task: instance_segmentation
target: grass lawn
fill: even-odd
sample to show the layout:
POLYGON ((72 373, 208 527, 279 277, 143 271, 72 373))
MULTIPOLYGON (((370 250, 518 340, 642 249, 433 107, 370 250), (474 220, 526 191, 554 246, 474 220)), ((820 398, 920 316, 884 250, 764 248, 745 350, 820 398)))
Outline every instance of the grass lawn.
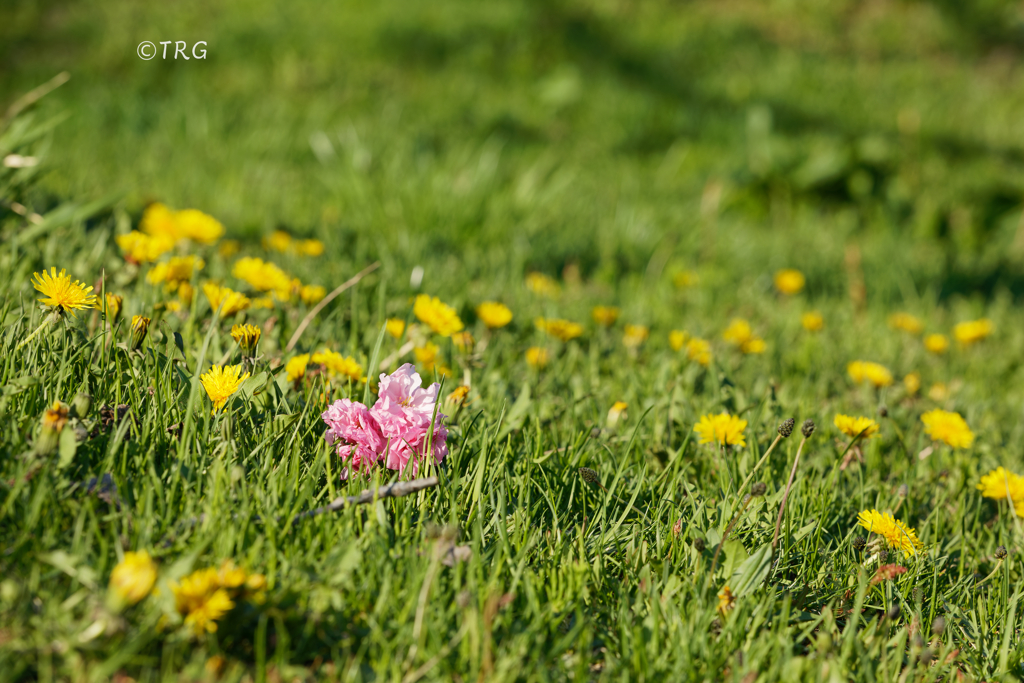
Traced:
POLYGON ((0 17, 0 339, 0 680, 235 681, 864 680, 1016 680, 1024 674, 1021 612, 1024 408, 1024 133, 1020 9, 1013 3, 896 2, 533 0, 315 3, 10 0, 0 17), (140 59, 135 48, 142 41, 206 41, 206 59, 140 59), (368 489, 379 495, 319 509, 368 489), (47 81, 59 88, 21 98, 47 81))

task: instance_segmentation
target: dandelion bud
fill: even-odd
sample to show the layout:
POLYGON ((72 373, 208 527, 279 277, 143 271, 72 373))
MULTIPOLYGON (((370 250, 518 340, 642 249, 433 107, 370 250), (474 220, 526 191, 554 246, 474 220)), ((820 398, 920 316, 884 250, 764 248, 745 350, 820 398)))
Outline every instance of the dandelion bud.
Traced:
POLYGON ((700 538, 695 538, 692 543, 693 547, 698 553, 702 553, 705 550, 706 546, 704 539, 700 538))
POLYGON ((855 551, 861 551, 866 547, 866 542, 863 537, 857 536, 852 541, 852 546, 855 551))
POLYGON ((888 556, 888 550, 882 547, 878 552, 879 562, 883 563, 887 560, 888 556))
POLYGON ((1001 545, 995 549, 994 554, 996 558, 1001 560, 1007 557, 1008 552, 1005 546, 1001 545))
POLYGON ((83 419, 87 417, 91 409, 92 397, 88 393, 80 392, 74 398, 72 402, 72 414, 79 419, 83 419))
POLYGON ((104 314, 112 327, 116 326, 121 314, 123 302, 123 297, 109 292, 105 294, 105 301, 104 314))
POLYGON ((787 438, 791 435, 794 429, 795 423, 794 418, 789 418, 784 421, 778 425, 778 432, 783 438, 787 438))
POLYGON ((239 346, 242 352, 243 364, 250 368, 254 367, 257 354, 257 346, 261 336, 261 330, 258 326, 250 324, 234 325, 231 331, 231 336, 239 346))
POLYGON ((889 417, 888 416, 888 411, 887 406, 883 405, 878 408, 878 415, 883 418, 889 417))
POLYGON ((752 485, 750 495, 754 497, 759 497, 764 495, 766 491, 767 487, 764 482, 759 482, 752 485))
POLYGON ((138 315, 132 317, 131 332, 131 338, 130 347, 132 351, 140 350, 143 343, 148 333, 148 329, 150 322, 150 318, 138 315))
POLYGON ((909 488, 907 484, 904 484, 899 487, 898 491, 898 495, 902 498, 906 498, 909 493, 909 488))
POLYGON ((803 422, 801 429, 801 432, 805 438, 809 438, 813 433, 815 429, 815 423, 810 419, 808 419, 803 422))
POLYGON ((888 619, 894 621, 900 617, 901 613, 901 609, 898 603, 894 602, 890 607, 886 614, 888 619))
POLYGON ((584 481, 589 484, 599 484, 599 475, 595 470, 585 467, 580 467, 579 472, 584 481))
POLYGON ((52 406, 45 410, 41 419, 41 427, 39 436, 34 445, 34 451, 39 455, 45 455, 57 450, 60 434, 69 418, 69 407, 59 401, 55 401, 52 406))
POLYGON ((935 618, 932 624, 931 631, 932 635, 936 636, 940 636, 943 632, 945 628, 945 619, 940 616, 935 618))

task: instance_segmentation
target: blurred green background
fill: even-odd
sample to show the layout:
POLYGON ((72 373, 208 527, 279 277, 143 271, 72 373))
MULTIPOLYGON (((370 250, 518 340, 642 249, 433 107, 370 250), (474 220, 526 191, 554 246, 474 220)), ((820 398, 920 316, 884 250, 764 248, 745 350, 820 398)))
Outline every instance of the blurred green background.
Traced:
POLYGON ((201 209, 219 217, 234 236, 263 234, 275 228, 324 236, 335 258, 360 262, 380 257, 392 272, 416 265, 497 283, 517 280, 534 268, 556 276, 574 264, 585 279, 638 293, 680 269, 699 267, 712 284, 763 283, 775 268, 795 265, 808 274, 810 296, 844 294, 843 270, 854 246, 860 253, 870 298, 928 303, 964 295, 980 298, 1024 294, 1024 82, 1021 67, 1024 10, 1019 2, 732 0, 685 1, 529 0, 406 2, 287 2, 6 0, 0 7, 0 100, 5 104, 65 69, 73 78, 40 103, 40 117, 64 111, 71 115, 45 142, 49 169, 43 191, 25 199, 40 211, 66 197, 88 200, 123 189, 125 207, 135 218, 148 200, 201 209), (135 47, 144 40, 208 41, 206 60, 140 60, 135 47))

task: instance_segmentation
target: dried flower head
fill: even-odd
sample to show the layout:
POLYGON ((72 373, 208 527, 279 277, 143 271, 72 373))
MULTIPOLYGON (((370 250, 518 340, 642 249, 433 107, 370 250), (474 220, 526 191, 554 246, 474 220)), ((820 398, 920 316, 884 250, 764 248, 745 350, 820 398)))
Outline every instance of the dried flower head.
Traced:
POLYGON ((815 430, 816 426, 812 419, 807 419, 802 423, 801 430, 802 435, 806 438, 810 438, 815 430))
POLYGON ((580 467, 579 472, 584 481, 589 484, 600 484, 599 474, 594 470, 587 467, 580 467))
POLYGON ((1006 547, 1004 545, 1000 545, 995 549, 994 554, 996 558, 1001 560, 1006 558, 1008 554, 1006 547))
POLYGON ((859 552, 863 550, 866 545, 866 542, 864 538, 860 536, 858 536, 853 539, 851 544, 854 550, 859 552))
POLYGON ((902 566, 894 564, 880 565, 870 581, 871 586, 886 581, 890 581, 894 579, 898 576, 906 573, 907 569, 902 566))
POLYGON ((51 268, 49 272, 33 273, 32 283, 35 289, 45 295, 40 300, 42 304, 53 309, 59 314, 69 313, 74 316, 76 310, 91 308, 96 306, 96 296, 92 294, 93 288, 69 277, 63 268, 58 275, 56 268, 51 268))
POLYGON ((754 497, 759 497, 765 495, 767 487, 764 482, 758 482, 753 484, 750 491, 750 495, 754 497))
POLYGON ((795 418, 788 418, 778 425, 777 431, 782 437, 787 438, 792 435, 795 425, 795 418))

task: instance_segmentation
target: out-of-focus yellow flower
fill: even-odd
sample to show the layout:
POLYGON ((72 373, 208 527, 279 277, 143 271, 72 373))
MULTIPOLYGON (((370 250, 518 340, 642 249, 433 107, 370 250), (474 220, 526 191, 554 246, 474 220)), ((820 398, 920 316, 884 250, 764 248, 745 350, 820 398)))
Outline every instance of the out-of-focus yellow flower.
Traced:
POLYGON ((529 347, 526 352, 526 359, 528 364, 532 367, 539 369, 546 367, 549 361, 549 354, 547 350, 541 347, 529 347))
POLYGON ((622 418, 628 406, 627 402, 620 401, 616 401, 608 411, 606 423, 609 429, 614 428, 622 418))
POLYGON ((250 376, 248 372, 242 374, 242 365, 232 366, 214 366, 205 374, 200 376, 200 381, 214 406, 213 410, 214 414, 225 405, 230 397, 238 390, 244 380, 250 376))
POLYGON ((877 436, 879 429, 879 424, 870 418, 861 416, 856 417, 839 414, 834 416, 834 424, 844 434, 852 438, 862 434, 864 439, 868 439, 877 436))
POLYGON ((177 313, 184 309, 181 302, 176 300, 170 300, 157 305, 155 308, 158 309, 162 306, 165 311, 172 313, 177 313))
POLYGON ((147 274, 146 279, 150 284, 157 284, 164 283, 166 291, 175 291, 181 283, 191 281, 194 272, 204 269, 205 263, 201 258, 192 255, 180 257, 173 257, 167 261, 155 264, 147 274))
POLYGON ((304 239, 295 241, 294 246, 295 251, 300 255, 310 257, 316 257, 322 255, 325 249, 324 245, 320 240, 314 239, 304 239))
POLYGON ((273 297, 265 296, 263 297, 257 297, 252 299, 251 306, 254 309, 273 309, 275 305, 273 297))
POLYGON ((921 420, 929 437, 935 441, 941 441, 954 448, 967 448, 971 446, 975 436, 960 413, 936 409, 922 414, 921 420))
POLYGON ((577 323, 562 319, 547 319, 540 317, 535 319, 535 326, 539 329, 561 341, 566 342, 579 337, 583 334, 583 327, 577 323))
POLYGON ((451 338, 454 344, 461 352, 472 352, 475 342, 475 340, 470 332, 466 331, 463 331, 453 334, 451 338))
POLYGON ((232 257, 240 251, 241 245, 238 240, 230 239, 222 241, 218 246, 218 253, 222 258, 227 259, 232 257))
POLYGON ((905 556, 913 555, 924 548, 924 544, 917 538, 915 530, 894 517, 889 513, 881 513, 875 509, 862 511, 858 516, 858 524, 872 533, 878 534, 884 538, 890 548, 901 550, 905 556))
POLYGON ((453 308, 441 302, 439 298, 429 296, 425 294, 419 294, 414 301, 413 314, 422 322, 426 324, 436 333, 446 338, 463 329, 463 323, 453 308))
POLYGON ((179 300, 186 306, 192 307, 191 306, 195 292, 190 282, 181 282, 177 289, 177 295, 179 300))
POLYGON ((243 356, 250 358, 255 357, 258 343, 261 337, 261 328, 255 325, 248 324, 242 325, 234 325, 231 331, 231 335, 242 351, 243 356))
POLYGON ((310 362, 310 354, 300 354, 288 360, 285 366, 288 381, 295 382, 303 378, 306 372, 308 363, 310 362))
POLYGON ((688 340, 686 346, 688 359, 706 367, 710 365, 712 358, 710 343, 706 340, 698 338, 693 338, 688 340))
POLYGON ((417 363, 424 367, 428 371, 434 369, 440 350, 436 344, 428 343, 424 346, 414 348, 414 355, 417 363))
POLYGON ((555 280, 548 276, 538 272, 531 272, 526 277, 526 287, 535 294, 552 298, 557 297, 560 292, 560 286, 555 280))
POLYGON ((820 312, 816 311, 809 311, 801 315, 801 324, 805 330, 813 332, 821 331, 824 327, 824 319, 820 312))
POLYGON ((450 406, 460 406, 464 404, 468 395, 470 392, 470 387, 465 385, 460 385, 449 394, 446 401, 450 406))
POLYGON ((275 264, 255 257, 244 257, 236 261, 232 269, 233 276, 244 281, 259 292, 273 292, 277 298, 283 301, 289 300, 293 289, 293 280, 275 264))
POLYGON ((346 377, 352 381, 361 381, 363 378, 363 368, 353 357, 344 357, 340 354, 331 350, 323 349, 311 355, 311 361, 324 367, 332 377, 338 377, 342 376, 346 377))
POLYGON ((787 295, 792 295, 800 292, 805 287, 805 277, 799 270, 793 269, 784 269, 776 272, 774 276, 774 283, 777 290, 781 293, 787 295))
POLYGON ((951 393, 947 384, 943 383, 935 383, 929 388, 928 395, 930 399, 938 403, 942 403, 949 399, 951 393))
POLYGON ((718 594, 718 604, 716 610, 723 618, 728 616, 728 615, 735 607, 736 601, 736 597, 733 593, 728 585, 725 585, 718 594))
POLYGON ((139 228, 145 235, 158 236, 170 239, 172 246, 174 242, 181 237, 175 213, 164 204, 157 202, 147 206, 140 221, 139 228))
POLYGON ((992 321, 988 319, 978 319, 980 320, 962 322, 957 324, 953 329, 954 336, 960 344, 965 346, 970 345, 982 340, 991 335, 994 328, 992 321))
POLYGON ((220 222, 211 216, 195 209, 185 209, 176 213, 175 218, 179 236, 187 238, 202 244, 213 244, 224 235, 224 227, 220 222))
POLYGON ((595 306, 592 310, 592 319, 598 324, 605 327, 610 327, 615 324, 620 314, 620 309, 616 306, 595 306))
POLYGON ((649 328, 645 326, 627 324, 624 329, 623 342, 626 347, 632 349, 639 348, 647 339, 649 335, 649 328))
POLYGON ((510 309, 502 303, 491 301, 485 301, 475 308, 477 316, 489 329, 497 329, 506 326, 512 320, 513 315, 510 309))
POLYGON ((999 500, 1005 499, 1017 503, 1024 500, 1024 478, 1000 466, 982 477, 976 488, 982 492, 983 497, 999 500))
POLYGON ((726 412, 717 415, 709 414, 702 416, 693 430, 698 434, 700 445, 714 442, 723 445, 736 445, 742 447, 746 446, 744 432, 748 422, 726 412))
POLYGON ((172 583, 171 588, 175 598, 176 607, 179 613, 185 616, 185 625, 190 627, 197 636, 208 632, 211 633, 217 630, 219 621, 235 606, 228 591, 220 586, 217 569, 209 568, 196 571, 182 579, 180 583, 172 583))
POLYGON ((405 321, 397 318, 389 318, 386 322, 386 329, 388 334, 394 338, 397 339, 401 338, 405 330, 405 321))
POLYGON ((687 332, 678 330, 672 330, 669 334, 669 344, 673 351, 681 351, 689 338, 689 334, 687 332))
POLYGON ((945 335, 936 333, 927 335, 924 339, 924 345, 927 350, 932 353, 938 355, 944 354, 948 349, 950 344, 949 339, 945 335))
POLYGON ((674 275, 673 280, 675 287, 682 289, 693 287, 699 284, 699 275, 694 271, 685 270, 677 273, 674 275))
POLYGON ((889 316, 888 323, 891 328, 904 331, 913 334, 920 334, 923 329, 923 323, 917 317, 905 312, 898 312, 889 316))
POLYGON ((303 303, 307 305, 313 305, 320 302, 326 295, 326 288, 320 285, 303 285, 299 291, 299 296, 303 303))
POLYGON ((51 268, 49 272, 33 273, 32 284, 44 297, 38 300, 44 305, 53 309, 62 314, 69 313, 75 317, 75 311, 95 307, 97 302, 96 294, 91 294, 93 287, 71 279, 63 268, 58 274, 56 268, 51 268))
POLYGON ((745 354, 759 354, 764 352, 766 348, 764 340, 754 335, 751 327, 748 321, 740 318, 734 318, 723 333, 723 339, 735 345, 745 354))
POLYGON ((916 372, 910 372, 903 378, 904 387, 908 395, 914 395, 919 391, 921 382, 920 374, 916 372))
POLYGON ((174 238, 164 235, 149 235, 136 231, 132 231, 126 234, 116 235, 115 240, 127 260, 139 264, 155 262, 160 256, 174 248, 174 238))
POLYGON ((859 383, 867 381, 877 388, 885 387, 891 385, 893 381, 893 377, 890 371, 882 365, 873 362, 857 360, 850 363, 847 368, 848 374, 855 383, 859 383))
POLYGON ((216 314, 219 310, 219 315, 223 318, 227 318, 247 309, 252 303, 248 297, 227 287, 219 286, 211 282, 207 282, 202 285, 203 291, 210 304, 211 310, 216 314))
POLYGON ((134 605, 150 594, 157 578, 157 567, 147 551, 142 550, 137 552, 130 551, 125 553, 124 558, 113 570, 110 578, 109 589, 117 598, 119 602, 128 605, 134 605))
POLYGON ((281 230, 277 230, 262 239, 262 244, 265 249, 280 252, 282 253, 288 251, 292 244, 292 238, 289 233, 281 230))

